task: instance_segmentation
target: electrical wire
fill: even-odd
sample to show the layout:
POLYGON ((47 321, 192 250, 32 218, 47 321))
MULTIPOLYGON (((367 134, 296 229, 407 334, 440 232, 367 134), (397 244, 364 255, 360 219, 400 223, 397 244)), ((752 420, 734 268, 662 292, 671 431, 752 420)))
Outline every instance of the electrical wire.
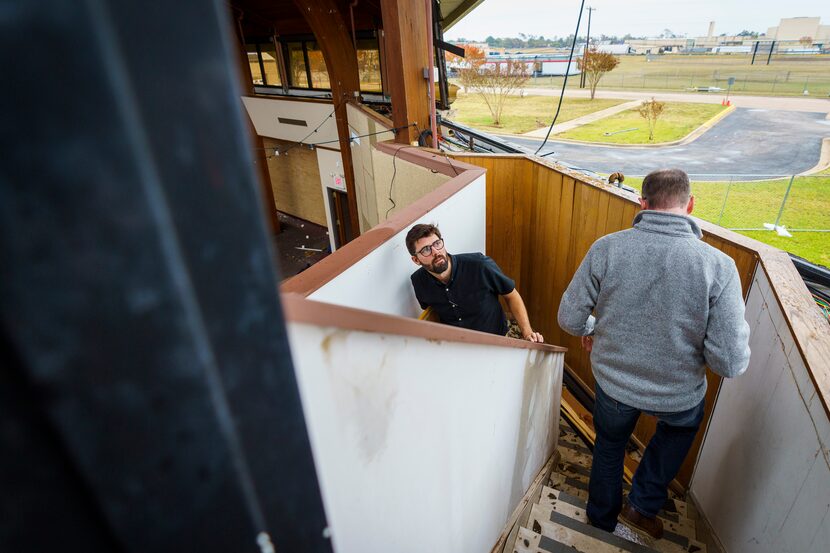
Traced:
POLYGON ((582 13, 583 13, 585 0, 582 0, 574 36, 566 69, 565 77, 563 83, 556 112, 547 132, 544 140, 534 154, 537 155, 547 142, 553 127, 559 115, 569 74, 569 72, 577 39, 578 31, 580 26, 582 13))
POLYGON ((315 128, 302 139, 298 142, 296 142, 288 147, 287 149, 282 152, 284 154, 296 147, 303 144, 306 140, 320 129, 329 119, 333 117, 337 110, 342 104, 342 101, 333 108, 332 112, 327 115, 315 128))
MULTIPOLYGON (((274 150, 276 154, 269 156, 265 156, 269 159, 276 157, 281 154, 285 154, 290 150, 299 145, 303 145, 312 147, 314 146, 335 143, 339 143, 339 138, 334 140, 323 141, 311 143, 295 142, 290 147, 283 151, 280 151, 272 147, 266 148, 258 148, 256 149, 274 150)), ((361 135, 350 136, 350 142, 355 139, 374 136, 390 132, 396 133, 414 125, 412 124, 401 127, 398 127, 361 135)))
POLYGON ((455 167, 453 165, 451 161, 446 152, 442 152, 448 163, 453 170, 456 176, 460 175, 459 174, 455 167))
POLYGON ((830 302, 828 302, 815 293, 812 293, 812 296, 815 302, 818 306, 825 318, 830 322, 830 302))
MULTIPOLYGON (((396 203, 393 199, 392 195, 393 191, 393 187, 396 176, 396 159, 399 153, 403 150, 409 148, 418 148, 416 147, 407 145, 397 149, 392 159, 393 165, 393 174, 390 183, 389 187, 388 200, 392 204, 390 208, 386 211, 384 219, 388 219, 389 214, 392 210, 396 208, 396 203)), ((417 130, 417 124, 416 127, 417 130)))

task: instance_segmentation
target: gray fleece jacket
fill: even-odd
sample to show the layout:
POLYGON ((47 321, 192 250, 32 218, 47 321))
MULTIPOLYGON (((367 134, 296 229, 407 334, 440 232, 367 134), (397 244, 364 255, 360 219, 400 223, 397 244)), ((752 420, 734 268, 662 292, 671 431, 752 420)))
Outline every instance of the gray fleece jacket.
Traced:
POLYGON ((701 230, 691 218, 658 211, 643 211, 636 216, 632 228, 602 237, 593 244, 563 296, 558 313, 558 324, 568 333, 577 336, 594 335, 591 361, 596 381, 609 396, 628 405, 647 411, 676 412, 692 408, 703 399, 706 391, 705 365, 723 377, 734 377, 745 372, 749 361, 749 327, 745 319, 739 276, 733 260, 701 240, 701 230))

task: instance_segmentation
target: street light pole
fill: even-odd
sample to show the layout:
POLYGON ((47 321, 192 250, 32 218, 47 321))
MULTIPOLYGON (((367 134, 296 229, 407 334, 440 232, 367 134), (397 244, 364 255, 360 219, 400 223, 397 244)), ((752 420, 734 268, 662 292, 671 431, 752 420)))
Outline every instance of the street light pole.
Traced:
POLYGON ((587 9, 589 12, 588 19, 588 23, 586 37, 586 43, 583 54, 583 70, 581 74, 580 83, 580 88, 585 88, 586 82, 585 74, 584 70, 585 64, 587 60, 587 55, 589 46, 590 38, 591 12, 596 10, 595 8, 589 7, 587 9))

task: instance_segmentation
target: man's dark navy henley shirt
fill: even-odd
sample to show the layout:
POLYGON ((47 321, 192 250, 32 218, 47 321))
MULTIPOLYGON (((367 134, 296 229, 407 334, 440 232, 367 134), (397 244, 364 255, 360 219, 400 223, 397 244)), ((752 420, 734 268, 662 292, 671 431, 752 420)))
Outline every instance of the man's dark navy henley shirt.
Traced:
POLYGON ((506 318, 498 299, 500 295, 510 294, 515 288, 515 282, 504 275, 496 263, 490 258, 480 253, 448 255, 451 260, 451 277, 446 285, 430 274, 425 268, 421 267, 411 275, 412 284, 420 306, 424 309, 431 307, 438 315, 440 321, 446 324, 505 336, 508 328, 506 318))

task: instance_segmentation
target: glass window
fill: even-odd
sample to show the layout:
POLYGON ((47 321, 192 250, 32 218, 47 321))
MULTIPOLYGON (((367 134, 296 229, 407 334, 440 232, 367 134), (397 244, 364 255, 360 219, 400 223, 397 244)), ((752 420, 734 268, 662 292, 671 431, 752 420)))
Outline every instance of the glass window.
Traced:
POLYGON ((262 62, 265 73, 265 84, 272 86, 282 86, 277 60, 277 53, 273 43, 265 43, 260 45, 260 47, 262 62))
POLYGON ((298 42, 294 43, 288 43, 289 61, 289 70, 291 77, 291 82, 292 86, 300 88, 308 88, 309 86, 306 70, 305 58, 303 51, 302 43, 298 42))
POLYGON ((382 92, 381 82, 380 59, 377 39, 362 39, 357 41, 357 57, 360 82, 360 90, 368 92, 382 92))
POLYGON ((307 45, 308 60, 310 68, 312 84, 312 88, 319 89, 330 89, 331 85, 325 62, 323 55, 316 42, 308 42, 307 45))
POLYGON ((264 84, 256 44, 247 44, 246 47, 248 61, 252 77, 253 84, 258 85, 264 84))

